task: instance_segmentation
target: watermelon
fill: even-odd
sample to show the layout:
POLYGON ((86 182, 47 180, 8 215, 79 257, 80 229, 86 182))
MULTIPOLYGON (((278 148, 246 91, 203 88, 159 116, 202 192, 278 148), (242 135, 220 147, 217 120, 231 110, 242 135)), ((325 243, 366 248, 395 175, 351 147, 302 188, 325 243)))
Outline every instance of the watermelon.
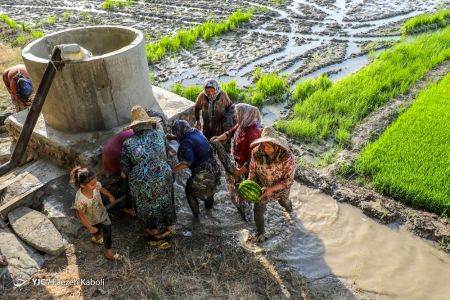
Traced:
POLYGON ((243 180, 239 185, 238 190, 240 194, 243 198, 249 202, 251 202, 255 203, 261 201, 260 197, 262 193, 260 186, 255 182, 251 180, 243 180))

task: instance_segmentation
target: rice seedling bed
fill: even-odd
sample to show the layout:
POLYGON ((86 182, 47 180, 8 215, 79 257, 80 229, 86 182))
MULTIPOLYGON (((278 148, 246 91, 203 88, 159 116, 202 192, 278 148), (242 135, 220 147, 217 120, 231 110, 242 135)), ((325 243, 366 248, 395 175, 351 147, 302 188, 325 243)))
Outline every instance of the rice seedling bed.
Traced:
POLYGON ((411 40, 404 41, 383 53, 368 66, 354 74, 347 77, 337 82, 329 89, 325 91, 318 91, 303 101, 298 103, 294 107, 294 117, 290 120, 281 121, 277 124, 277 128, 285 132, 290 136, 302 138, 307 141, 320 141, 331 137, 340 144, 348 143, 351 129, 371 112, 378 108, 397 95, 405 93, 411 85, 424 75, 430 69, 446 60, 450 59, 450 27, 431 34, 426 34, 411 40))
POLYGON ((369 179, 374 188, 381 193, 398 199, 416 208, 423 209, 448 216, 450 209, 450 171, 449 167, 450 161, 448 150, 450 146, 450 73, 438 83, 420 93, 412 107, 399 117, 384 133, 378 140, 367 145, 356 162, 355 169, 358 175, 369 179))

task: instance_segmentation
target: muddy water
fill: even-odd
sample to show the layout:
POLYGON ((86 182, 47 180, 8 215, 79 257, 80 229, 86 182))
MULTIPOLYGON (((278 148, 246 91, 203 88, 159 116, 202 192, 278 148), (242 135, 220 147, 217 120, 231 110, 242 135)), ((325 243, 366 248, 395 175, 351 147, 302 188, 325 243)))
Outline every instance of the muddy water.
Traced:
POLYGON ((400 299, 450 299, 450 257, 402 228, 394 229, 379 224, 363 215, 360 210, 346 204, 338 204, 333 198, 295 183, 291 193, 295 213, 293 217, 298 230, 293 232, 279 257, 287 262, 307 277, 313 279, 318 279, 332 274, 356 285, 358 289, 384 296, 394 297, 400 299))
POLYGON ((279 260, 293 268, 306 277, 311 282, 332 278, 342 283, 340 288, 354 294, 356 298, 368 299, 450 299, 450 257, 423 240, 414 236, 402 227, 381 225, 366 216, 358 209, 346 204, 341 204, 319 191, 311 189, 297 183, 293 185, 290 196, 295 210, 291 215, 287 213, 277 204, 268 204, 266 214, 266 235, 269 239, 262 244, 255 246, 244 242, 250 233, 255 231, 253 223, 249 224, 242 221, 236 209, 231 203, 223 182, 215 197, 214 209, 207 211, 200 205, 202 211, 199 222, 194 222, 184 196, 184 182, 189 176, 188 171, 177 175, 176 192, 178 221, 184 228, 214 236, 229 236, 239 240, 243 247, 254 253, 261 253, 269 259, 279 260))

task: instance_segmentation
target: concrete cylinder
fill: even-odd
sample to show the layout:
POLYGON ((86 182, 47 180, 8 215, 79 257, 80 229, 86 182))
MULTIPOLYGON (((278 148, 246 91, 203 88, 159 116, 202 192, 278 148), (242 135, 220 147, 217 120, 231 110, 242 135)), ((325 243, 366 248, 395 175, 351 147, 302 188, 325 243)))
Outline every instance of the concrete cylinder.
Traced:
POLYGON ((22 52, 22 57, 31 77, 35 91, 39 85, 54 46, 62 44, 77 44, 91 52, 94 56, 81 61, 67 62, 61 71, 56 74, 48 95, 42 112, 46 123, 57 130, 68 132, 86 132, 110 129, 128 123, 132 106, 140 105, 146 109, 150 109, 161 112, 161 108, 155 99, 149 77, 149 70, 145 50, 143 34, 136 29, 120 26, 92 26, 61 31, 43 37, 26 46, 22 52))

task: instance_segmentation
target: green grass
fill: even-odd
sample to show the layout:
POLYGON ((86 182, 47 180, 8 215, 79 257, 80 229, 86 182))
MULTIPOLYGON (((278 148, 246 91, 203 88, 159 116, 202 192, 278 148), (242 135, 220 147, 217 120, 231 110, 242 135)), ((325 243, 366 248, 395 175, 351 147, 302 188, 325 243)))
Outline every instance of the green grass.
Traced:
POLYGON ((401 42, 394 47, 382 53, 371 64, 357 72, 335 83, 328 90, 318 90, 303 101, 294 105, 294 117, 289 120, 283 120, 276 123, 276 127, 290 136, 302 138, 307 141, 320 141, 331 137, 339 143, 344 144, 348 143, 351 129, 370 113, 396 96, 404 93, 420 78, 430 69, 446 60, 450 59, 450 26, 434 33, 424 34, 413 39, 401 42))
POLYGON ((369 144, 355 163, 355 170, 359 176, 366 176, 370 178, 373 185, 379 192, 401 200, 414 207, 427 210, 443 215, 449 215, 450 209, 450 129, 450 74, 447 74, 440 82, 421 92, 412 107, 398 118, 396 122, 392 124, 378 140, 369 144))
POLYGON ((181 48, 188 49, 192 48, 197 40, 201 38, 206 41, 210 40, 213 37, 230 31, 238 27, 241 23, 248 22, 252 16, 253 11, 242 12, 242 10, 238 10, 229 16, 226 21, 219 23, 209 21, 202 24, 186 30, 180 30, 172 36, 167 36, 163 37, 155 43, 149 44, 146 45, 146 50, 147 58, 150 64, 160 61, 168 53, 177 53, 181 48))
POLYGON ((129 7, 133 4, 134 0, 106 0, 101 4, 102 8, 107 9, 112 9, 118 7, 120 8, 125 7, 129 7))
POLYGON ((403 33, 408 34, 412 33, 415 31, 419 30, 423 27, 434 25, 438 27, 446 27, 450 19, 450 10, 440 10, 433 14, 429 13, 423 14, 410 19, 404 23, 402 30, 403 33))
POLYGON ((291 98, 291 102, 295 103, 304 101, 306 99, 316 92, 319 91, 324 91, 328 89, 332 86, 332 82, 325 73, 320 76, 312 79, 308 79, 300 82, 296 85, 295 90, 291 98))

